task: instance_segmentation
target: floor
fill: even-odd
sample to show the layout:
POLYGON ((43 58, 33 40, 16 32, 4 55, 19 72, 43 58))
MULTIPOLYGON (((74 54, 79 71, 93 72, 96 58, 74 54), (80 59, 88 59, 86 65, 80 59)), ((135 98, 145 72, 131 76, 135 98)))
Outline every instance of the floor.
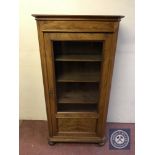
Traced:
POLYGON ((19 151, 19 155, 133 155, 135 154, 135 150, 134 145, 135 145, 134 136, 134 124, 116 123, 107 123, 107 134, 109 131, 109 129, 114 128, 130 128, 131 133, 130 138, 130 149, 128 150, 110 150, 109 147, 109 142, 107 141, 105 145, 101 147, 100 147, 96 144, 75 143, 57 143, 53 146, 49 146, 47 142, 48 133, 47 128, 47 122, 45 121, 22 121, 22 122, 20 126, 19 140, 20 138, 19 151))

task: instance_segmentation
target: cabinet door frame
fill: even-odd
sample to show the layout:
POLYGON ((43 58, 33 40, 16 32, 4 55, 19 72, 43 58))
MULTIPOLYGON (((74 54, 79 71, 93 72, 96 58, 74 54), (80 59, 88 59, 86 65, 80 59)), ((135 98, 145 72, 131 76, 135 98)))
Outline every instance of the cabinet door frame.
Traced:
POLYGON ((98 118, 96 130, 96 133, 98 137, 103 137, 105 134, 105 125, 107 117, 107 114, 109 99, 111 82, 112 78, 112 73, 115 54, 116 41, 117 37, 117 33, 66 33, 62 33, 64 32, 57 33, 53 32, 51 33, 44 33, 44 48, 46 64, 47 77, 48 81, 48 88, 49 104, 51 120, 47 120, 52 124, 52 136, 54 136, 58 134, 57 128, 56 115, 57 111, 56 100, 56 82, 55 75, 54 58, 54 54, 52 41, 60 41, 62 40, 67 41, 71 40, 80 41, 102 41, 103 43, 103 56, 102 54, 103 60, 101 64, 101 68, 100 87, 99 97, 98 110, 98 118))
POLYGON ((104 59, 102 63, 101 75, 100 84, 100 90, 99 105, 98 110, 99 108, 98 114, 99 112, 99 117, 98 121, 97 132, 98 136, 101 137, 105 136, 106 124, 107 116, 108 112, 108 108, 110 96, 110 92, 112 80, 112 77, 114 64, 116 49, 117 39, 118 31, 114 32, 116 33, 108 33, 105 41, 104 48, 103 57, 104 59))

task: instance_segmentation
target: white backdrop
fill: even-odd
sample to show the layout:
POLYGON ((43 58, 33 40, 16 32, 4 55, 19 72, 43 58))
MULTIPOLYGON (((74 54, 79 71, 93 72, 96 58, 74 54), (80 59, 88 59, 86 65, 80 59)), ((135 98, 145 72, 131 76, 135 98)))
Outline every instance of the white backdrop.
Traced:
POLYGON ((40 61, 39 50, 38 38, 37 33, 37 29, 35 21, 31 14, 73 14, 104 15, 122 15, 126 16, 122 20, 120 24, 117 47, 113 76, 110 99, 108 117, 108 122, 134 122, 134 60, 134 0, 20 0, 20 119, 37 120, 46 120, 46 116, 44 96, 40 61))

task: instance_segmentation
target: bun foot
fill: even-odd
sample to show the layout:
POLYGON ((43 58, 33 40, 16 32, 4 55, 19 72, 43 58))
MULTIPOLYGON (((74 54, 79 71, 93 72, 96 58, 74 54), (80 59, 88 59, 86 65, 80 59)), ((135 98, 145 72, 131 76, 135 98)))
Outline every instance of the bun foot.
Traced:
POLYGON ((102 141, 98 143, 98 146, 104 146, 106 142, 106 137, 104 137, 102 141))
POLYGON ((53 146, 55 143, 51 141, 48 141, 48 144, 51 146, 53 146))

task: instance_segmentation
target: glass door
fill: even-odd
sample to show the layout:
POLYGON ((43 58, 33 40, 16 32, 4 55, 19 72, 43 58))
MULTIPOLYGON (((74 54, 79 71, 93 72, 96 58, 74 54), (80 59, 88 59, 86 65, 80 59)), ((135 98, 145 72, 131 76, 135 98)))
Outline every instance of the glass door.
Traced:
POLYGON ((51 43, 53 48, 54 58, 55 73, 56 87, 56 97, 57 111, 60 112, 93 112, 97 112, 98 108, 99 96, 99 90, 100 76, 103 48, 102 50, 103 45, 103 41, 88 41, 86 40, 82 41, 70 40, 66 41, 64 40, 61 40, 57 41, 52 41, 51 43))
MULTIPOLYGON (((91 125, 87 128, 90 132, 92 128, 96 133, 94 133, 101 136, 103 128, 103 122, 106 117, 105 109, 108 107, 106 105, 110 84, 108 80, 110 76, 109 67, 112 66, 108 64, 111 60, 111 45, 112 39, 111 35, 104 34, 100 33, 60 33, 54 32, 52 33, 44 33, 44 42, 45 58, 47 73, 49 98, 47 101, 52 116, 51 118, 52 124, 57 124, 57 126, 53 126, 52 131, 53 135, 57 135, 62 128, 65 123, 67 119, 74 121, 75 125, 75 131, 81 131, 83 130, 78 130, 79 124, 84 124, 91 125), (86 123, 86 120, 89 120, 89 123, 86 123)), ((69 132, 69 129, 64 130, 69 132)))

